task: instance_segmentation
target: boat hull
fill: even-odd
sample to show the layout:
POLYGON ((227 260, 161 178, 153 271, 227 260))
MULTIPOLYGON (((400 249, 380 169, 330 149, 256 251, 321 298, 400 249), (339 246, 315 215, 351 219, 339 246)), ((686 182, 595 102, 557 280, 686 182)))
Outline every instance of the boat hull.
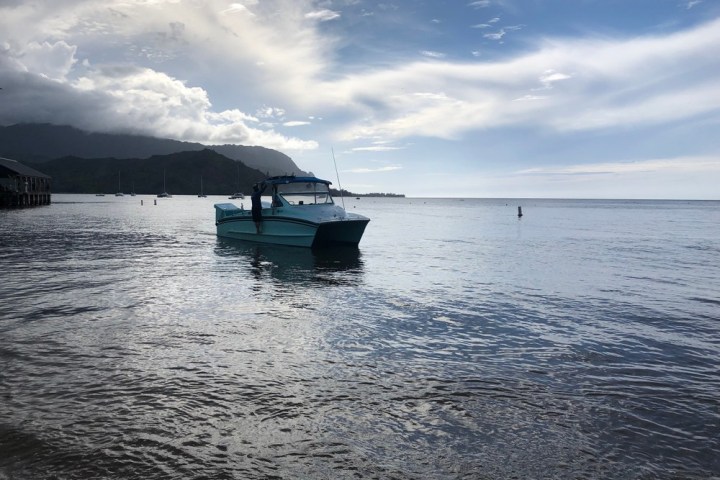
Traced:
POLYGON ((358 245, 369 221, 366 217, 349 218, 331 221, 317 222, 290 217, 270 216, 263 216, 260 233, 256 233, 256 227, 248 211, 220 219, 216 223, 218 236, 222 237, 262 243, 304 247, 318 247, 334 245, 358 245))

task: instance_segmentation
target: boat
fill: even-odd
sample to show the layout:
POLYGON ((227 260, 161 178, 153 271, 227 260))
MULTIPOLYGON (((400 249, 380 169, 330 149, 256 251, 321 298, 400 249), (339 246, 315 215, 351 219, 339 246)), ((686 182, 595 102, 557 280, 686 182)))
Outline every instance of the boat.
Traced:
POLYGON ((237 173, 238 179, 237 177, 238 187, 238 192, 234 193, 230 196, 227 198, 232 199, 244 199, 245 197, 243 193, 239 191, 240 185, 240 166, 238 162, 237 167, 237 173))
POLYGON ((215 203, 217 235, 221 237, 272 244, 287 245, 313 248, 334 245, 358 245, 370 219, 362 215, 346 212, 344 208, 334 203, 330 191, 331 182, 316 177, 300 176, 274 176, 255 185, 262 191, 270 187, 272 202, 262 201, 262 221, 258 233, 250 210, 231 203, 215 203))
POLYGON ((159 194, 157 194, 157 198, 172 198, 172 195, 169 194, 166 189, 166 184, 165 180, 166 180, 165 170, 164 169, 163 178, 163 192, 159 194))
POLYGON ((208 196, 203 193, 203 179, 201 175, 200 180, 200 194, 198 194, 198 198, 205 198, 208 196))
POLYGON ((118 192, 114 195, 117 197, 123 197, 124 195, 121 190, 120 184, 121 186, 120 179, 120 170, 118 173, 118 192))

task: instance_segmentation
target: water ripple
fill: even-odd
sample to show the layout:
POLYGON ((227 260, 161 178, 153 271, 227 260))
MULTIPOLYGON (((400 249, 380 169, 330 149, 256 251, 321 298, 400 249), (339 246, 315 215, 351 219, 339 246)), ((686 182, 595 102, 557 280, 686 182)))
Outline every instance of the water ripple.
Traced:
POLYGON ((718 226, 707 221, 707 205, 683 206, 681 225, 667 204, 537 201, 519 223, 503 201, 428 200, 416 206, 411 199, 362 200, 373 220, 360 248, 318 252, 226 241, 215 237, 211 201, 179 197, 150 207, 119 199, 98 204, 81 196, 77 201, 0 215, 7 234, 0 237, 0 336, 0 478, 180 478, 429 478, 715 478, 719 471, 720 391, 717 295, 720 285, 716 268, 718 226))

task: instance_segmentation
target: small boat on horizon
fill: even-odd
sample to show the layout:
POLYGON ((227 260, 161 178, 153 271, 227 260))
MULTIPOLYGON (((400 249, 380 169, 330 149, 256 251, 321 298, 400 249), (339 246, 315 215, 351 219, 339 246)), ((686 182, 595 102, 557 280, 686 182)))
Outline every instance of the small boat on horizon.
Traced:
POLYGON ((258 233, 251 211, 230 203, 215 203, 217 236, 273 244, 307 247, 319 247, 333 245, 346 245, 357 246, 370 219, 362 215, 346 212, 344 208, 334 203, 329 188, 331 182, 314 177, 278 176, 269 178, 255 185, 262 190, 270 186, 272 202, 262 202, 262 219, 258 233))
POLYGON ((163 176, 163 192, 157 195, 157 198, 172 198, 172 195, 169 194, 166 189, 166 178, 165 171, 164 169, 163 176))
POLYGON ((243 199, 245 198, 244 194, 240 191, 240 166, 238 162, 237 167, 237 175, 238 191, 227 198, 232 199, 243 199))
POLYGON ((117 197, 123 197, 124 195, 121 190, 120 173, 120 171, 118 171, 118 190, 116 194, 114 195, 117 197))

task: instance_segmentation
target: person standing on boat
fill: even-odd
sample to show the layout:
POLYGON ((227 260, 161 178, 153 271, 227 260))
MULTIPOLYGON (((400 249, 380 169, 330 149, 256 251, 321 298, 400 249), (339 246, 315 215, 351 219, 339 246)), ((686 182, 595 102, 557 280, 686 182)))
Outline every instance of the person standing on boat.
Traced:
POLYGON ((253 187, 253 192, 251 195, 251 209, 252 217, 256 227, 256 233, 261 234, 262 211, 262 204, 261 200, 262 194, 266 189, 267 185, 263 182, 261 189, 257 183, 253 187))

